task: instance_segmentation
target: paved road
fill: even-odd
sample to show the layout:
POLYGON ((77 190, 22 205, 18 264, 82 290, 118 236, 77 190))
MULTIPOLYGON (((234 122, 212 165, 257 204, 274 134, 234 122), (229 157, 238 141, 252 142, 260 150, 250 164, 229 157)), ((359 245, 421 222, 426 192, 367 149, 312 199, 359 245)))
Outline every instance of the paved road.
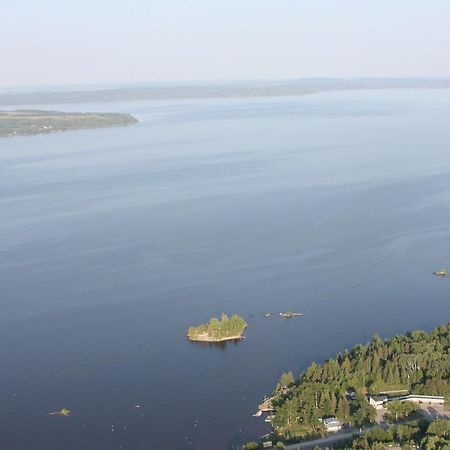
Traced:
MULTIPOLYGON (((295 450, 299 449, 303 450, 312 449, 317 446, 321 447, 325 447, 336 443, 340 441, 344 441, 352 438, 355 433, 359 434, 359 429, 352 429, 341 432, 338 432, 316 440, 308 441, 290 445, 286 445, 285 450, 295 450)), ((363 430, 365 432, 374 427, 370 427, 363 430)))
POLYGON ((423 406, 419 409, 419 413, 427 420, 433 420, 438 418, 442 418, 446 419, 450 418, 450 411, 446 410, 443 406, 439 405, 435 405, 431 406, 423 406))

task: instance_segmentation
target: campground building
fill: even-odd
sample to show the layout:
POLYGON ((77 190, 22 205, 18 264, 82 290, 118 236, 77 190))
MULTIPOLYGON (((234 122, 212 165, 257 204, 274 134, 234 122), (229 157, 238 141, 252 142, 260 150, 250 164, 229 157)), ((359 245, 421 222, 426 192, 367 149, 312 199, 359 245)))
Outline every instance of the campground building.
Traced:
POLYGON ((385 405, 387 403, 394 401, 398 401, 402 402, 405 401, 409 401, 421 404, 436 405, 443 405, 445 400, 443 396, 433 396, 413 394, 409 394, 409 395, 393 397, 388 397, 385 395, 374 395, 369 397, 369 403, 377 409, 382 409, 385 405))

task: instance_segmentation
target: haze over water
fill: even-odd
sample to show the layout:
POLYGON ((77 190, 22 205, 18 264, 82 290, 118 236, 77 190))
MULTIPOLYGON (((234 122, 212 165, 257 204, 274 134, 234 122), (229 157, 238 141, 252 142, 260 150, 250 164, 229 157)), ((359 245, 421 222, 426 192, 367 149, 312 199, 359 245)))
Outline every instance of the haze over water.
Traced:
POLYGON ((0 448, 10 450, 229 449, 267 432, 263 420, 252 417, 263 395, 269 393, 284 370, 300 373, 313 361, 321 361, 352 345, 365 342, 376 332, 385 337, 417 328, 428 329, 449 320, 449 280, 432 278, 431 271, 449 266, 450 210, 450 90, 384 90, 329 93, 286 98, 181 100, 64 105, 49 108, 71 111, 123 111, 135 115, 142 123, 129 127, 1 139, 0 144, 0 331, 0 448), (223 312, 243 315, 249 324, 244 342, 220 346, 196 345, 185 340, 186 329, 223 312), (263 317, 264 313, 290 310, 305 312, 305 317, 289 320, 263 317), (65 406, 74 412, 70 418, 47 416, 65 406))

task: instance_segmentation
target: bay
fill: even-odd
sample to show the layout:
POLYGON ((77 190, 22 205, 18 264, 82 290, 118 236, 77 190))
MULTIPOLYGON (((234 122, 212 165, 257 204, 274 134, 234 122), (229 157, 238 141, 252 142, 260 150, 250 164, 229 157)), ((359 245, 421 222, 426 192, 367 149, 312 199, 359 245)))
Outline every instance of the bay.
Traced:
POLYGON ((11 450, 77 449, 94 450, 131 449, 231 449, 268 431, 265 422, 252 416, 263 395, 269 393, 284 370, 298 374, 313 361, 321 361, 354 344, 367 341, 376 332, 386 337, 417 328, 428 329, 449 320, 448 281, 431 277, 431 271, 450 266, 448 247, 450 232, 450 90, 373 90, 322 93, 298 97, 242 99, 173 100, 50 106, 55 110, 130 112, 141 121, 136 126, 0 139, 0 448, 11 450), (215 346, 192 344, 185 339, 186 329, 224 312, 241 314, 249 323, 244 342, 215 346), (278 317, 264 318, 264 313, 290 310, 304 312, 304 317, 287 320, 278 317), (69 418, 48 416, 49 412, 66 407, 74 411, 69 418))

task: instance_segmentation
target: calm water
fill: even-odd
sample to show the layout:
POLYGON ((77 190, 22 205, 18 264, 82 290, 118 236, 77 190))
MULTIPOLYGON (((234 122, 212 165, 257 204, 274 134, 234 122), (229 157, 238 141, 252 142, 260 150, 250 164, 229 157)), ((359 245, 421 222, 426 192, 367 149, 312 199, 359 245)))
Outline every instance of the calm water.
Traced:
POLYGON ((60 110, 129 111, 142 121, 134 127, 0 139, 0 450, 228 449, 267 431, 263 420, 252 417, 262 396, 268 393, 284 369, 298 373, 314 360, 320 361, 353 344, 366 341, 375 331, 385 336, 420 327, 427 329, 449 320, 450 281, 432 278, 431 271, 450 265, 450 90, 421 91, 336 92, 296 98, 214 100, 75 105, 61 105, 60 110), (185 339, 186 328, 223 312, 245 315, 249 323, 246 341, 222 346, 194 345, 185 339), (267 311, 302 310, 306 316, 292 321, 262 317, 267 311), (74 411, 69 419, 47 414, 64 406, 74 411))

